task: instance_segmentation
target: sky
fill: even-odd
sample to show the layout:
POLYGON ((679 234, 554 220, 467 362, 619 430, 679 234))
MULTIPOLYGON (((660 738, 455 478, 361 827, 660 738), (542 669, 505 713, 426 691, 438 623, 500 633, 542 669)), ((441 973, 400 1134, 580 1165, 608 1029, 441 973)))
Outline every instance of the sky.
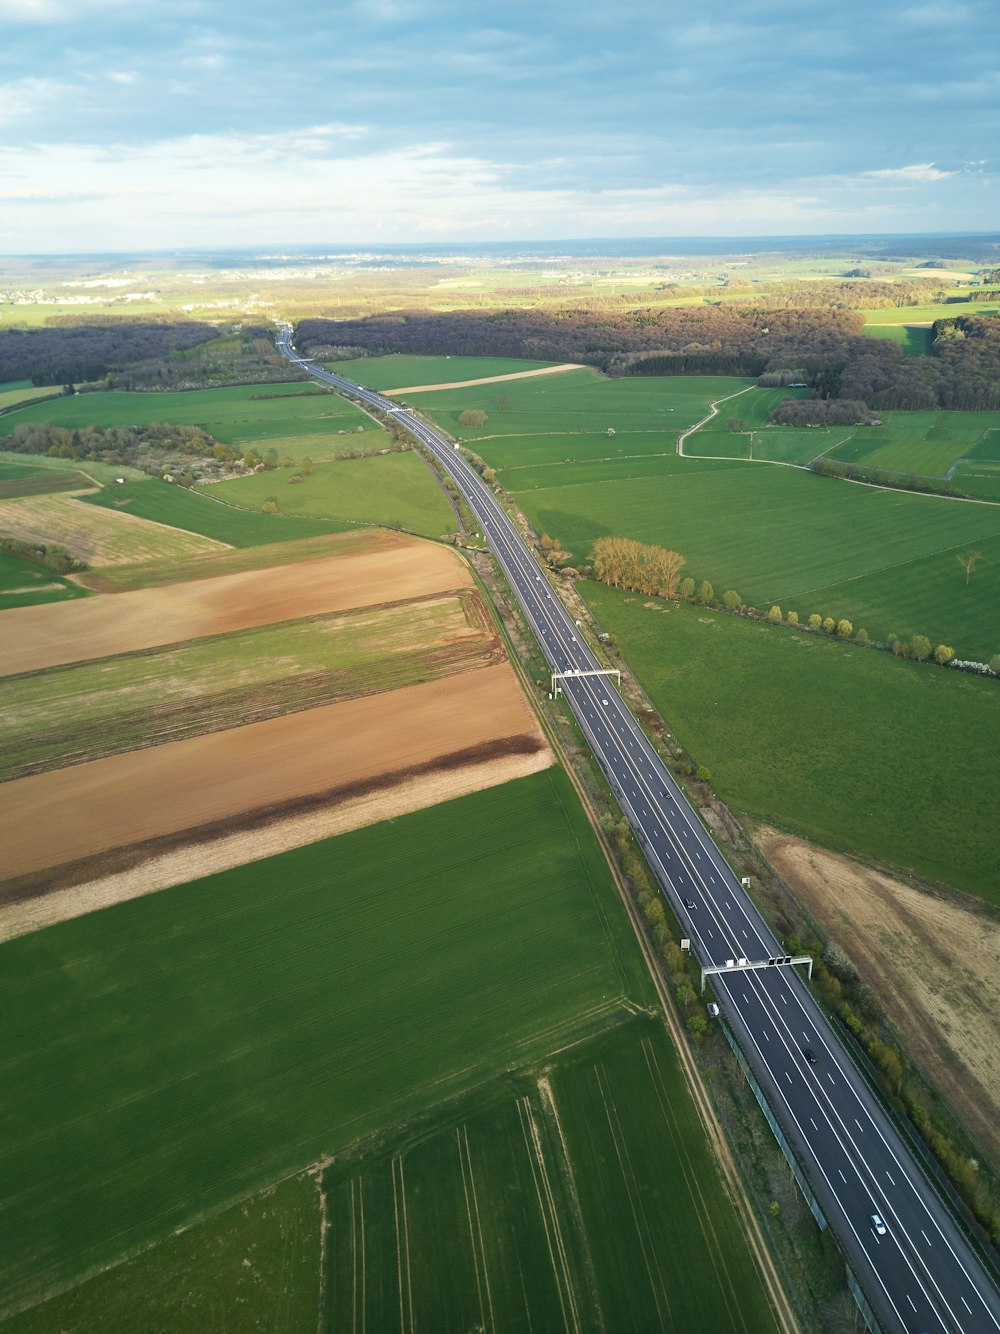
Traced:
POLYGON ((0 0, 0 253, 34 253, 551 239, 991 231, 1000 229, 1000 5, 991 0, 616 0, 315 0, 0 0))

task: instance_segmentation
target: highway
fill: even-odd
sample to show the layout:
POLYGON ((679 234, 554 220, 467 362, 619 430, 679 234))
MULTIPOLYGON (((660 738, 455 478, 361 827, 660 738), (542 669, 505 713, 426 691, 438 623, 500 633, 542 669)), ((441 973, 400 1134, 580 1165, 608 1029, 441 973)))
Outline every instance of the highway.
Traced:
MULTIPOLYGON (((757 969, 735 966, 711 978, 716 999, 778 1121, 885 1334, 986 1334, 1000 1330, 1000 1293, 792 966, 757 969), (874 1214, 884 1222, 881 1233, 872 1223, 874 1214)), ((562 678, 561 687, 702 966, 764 960, 785 954, 607 675, 562 678)), ((599 671, 601 666, 550 584, 547 575, 487 485, 450 442, 411 411, 391 399, 305 361, 294 350, 289 326, 279 326, 278 349, 318 380, 392 416, 439 460, 461 489, 553 671, 599 671)))

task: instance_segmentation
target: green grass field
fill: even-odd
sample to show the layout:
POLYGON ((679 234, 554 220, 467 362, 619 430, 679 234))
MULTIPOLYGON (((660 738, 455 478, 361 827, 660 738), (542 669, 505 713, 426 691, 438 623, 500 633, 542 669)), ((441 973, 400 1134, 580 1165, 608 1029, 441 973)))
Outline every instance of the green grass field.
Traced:
POLYGON ((155 479, 145 479, 120 485, 113 483, 95 494, 82 498, 88 503, 123 512, 206 536, 238 547, 264 545, 335 533, 352 526, 342 521, 286 514, 268 514, 244 511, 230 504, 221 503, 199 492, 155 479))
POLYGON ((280 514, 379 524, 399 528, 432 538, 454 531, 456 524, 453 512, 444 493, 430 470, 414 452, 408 452, 316 463, 310 475, 291 469, 281 468, 199 488, 205 493, 246 509, 258 509, 269 500, 277 505, 280 514))
POLYGON ((233 726, 242 726, 281 714, 411 685, 490 664, 495 637, 484 630, 467 592, 430 600, 286 622, 159 649, 29 673, 0 681, 0 781, 233 726))
POLYGON ((586 560, 595 538, 610 533, 671 547, 686 557, 691 576, 712 581, 718 593, 734 587, 748 603, 765 607, 774 602, 805 617, 814 612, 846 617, 878 639, 922 633, 955 647, 961 657, 989 657, 1000 649, 1000 510, 851 484, 794 470, 736 463, 701 464, 699 472, 671 472, 625 480, 600 479, 580 484, 520 491, 511 478, 513 492, 535 529, 558 538, 577 563, 586 560), (956 557, 972 549, 984 557, 968 586, 956 557))
MULTIPOLYGON (((902 321, 919 324, 971 315, 995 315, 1000 313, 1000 306, 995 302, 969 301, 965 300, 947 303, 869 310, 865 312, 866 326, 883 325, 899 325, 902 321)), ((866 332, 871 333, 870 327, 866 327, 866 332)))
POLYGON ((611 1331, 615 1334, 644 1334, 649 1330, 759 1333, 774 1328, 771 1314, 750 1271, 746 1246, 723 1199, 717 1169, 686 1118, 687 1099, 675 1054, 660 1026, 641 1018, 562 1055, 544 1078, 511 1080, 454 1108, 446 1120, 356 1161, 343 1160, 324 1174, 331 1228, 327 1275, 327 1329, 376 1329, 384 1334, 424 1327, 445 1334, 481 1329, 611 1331), (447 1237, 448 1264, 441 1265, 441 1238, 447 1237))
POLYGON ((314 1179, 296 1176, 166 1241, 151 1250, 3 1324, 6 1334, 93 1334, 97 1331, 146 1331, 165 1334, 288 1334, 315 1329, 320 1315, 320 1196, 314 1179))
POLYGON ((960 465, 953 477, 954 484, 964 493, 972 497, 1000 504, 1000 462, 970 461, 960 465))
MULTIPOLYGON (((894 341, 900 345, 905 355, 914 356, 929 355, 933 342, 933 331, 931 327, 920 324, 893 324, 867 323, 862 332, 869 336, 894 341)), ((903 313, 897 310, 895 314, 899 315, 903 313)))
POLYGON ((241 448, 272 448, 299 461, 306 455, 319 460, 347 447, 380 448, 390 443, 388 435, 357 408, 336 395, 305 383, 291 382, 183 392, 145 393, 111 392, 62 397, 0 416, 0 440, 23 421, 48 422, 71 429, 91 425, 103 427, 165 423, 200 426, 224 443, 241 448))
POLYGON ((1000 412, 959 412, 887 412, 878 427, 830 428, 830 438, 849 433, 849 439, 828 452, 832 459, 900 472, 943 477, 954 462, 963 458, 981 458, 1000 461, 1000 412))
MULTIPOLYGON (((558 537, 577 565, 587 561, 594 539, 610 533, 668 546, 683 553, 694 578, 710 580, 719 592, 732 586, 750 603, 846 617, 875 637, 925 635, 954 647, 961 657, 987 658, 1000 650, 1000 511, 911 494, 882 491, 781 468, 715 458, 678 459, 673 451, 677 432, 704 417, 710 402, 748 387, 751 381, 702 377, 609 380, 589 370, 539 380, 510 383, 508 406, 499 413, 483 387, 421 395, 421 407, 458 435, 458 414, 468 406, 487 411, 488 421, 468 442, 493 466, 536 530, 558 537), (984 558, 968 588, 956 557, 975 550, 984 558)), ((718 429, 694 432, 685 443, 691 453, 750 454, 751 438, 726 429, 728 417, 741 418, 752 435, 753 458, 803 464, 821 452, 887 467, 942 467, 976 448, 998 450, 1000 414, 887 413, 882 427, 815 430, 764 427, 770 408, 786 391, 752 389, 721 404, 718 429)), ((985 498, 996 482, 989 476, 976 480, 985 498)))
MULTIPOLYGON (((671 448, 678 432, 699 420, 708 410, 710 402, 749 386, 753 381, 731 377, 642 377, 611 379, 590 368, 531 379, 420 394, 414 405, 488 457, 487 439, 522 436, 584 436, 606 437, 610 427, 616 434, 639 433, 660 436, 671 448), (462 428, 457 419, 466 408, 486 411, 487 421, 481 428, 462 428), (508 400, 502 409, 497 404, 498 395, 508 400)), ((729 415, 729 405, 722 405, 722 415, 729 415)), ((732 415, 743 415, 734 405, 732 415)))
POLYGON ((720 796, 738 810, 831 847, 853 851, 1000 903, 996 869, 1000 854, 1000 832, 993 814, 1000 799, 1000 683, 934 666, 896 660, 887 654, 697 608, 660 603, 652 611, 643 605, 649 600, 589 583, 581 586, 602 627, 618 636, 623 653, 659 710, 698 764, 708 766, 720 796))
POLYGON ((606 867, 567 776, 555 769, 178 888, 128 902, 3 944, 0 1004, 6 1119, 0 1149, 0 1293, 8 1313, 234 1199, 519 1064, 529 1064, 620 1017, 627 1000, 650 1003, 650 985, 606 867))
MULTIPOLYGON (((17 607, 76 599, 87 595, 86 591, 67 579, 57 575, 32 562, 9 553, 0 551, 0 611, 17 607)), ((0 507, 0 532, 2 532, 2 507, 0 507)))
POLYGON ((23 404, 60 397, 63 393, 59 387, 41 388, 33 386, 28 382, 16 382, 9 385, 0 386, 0 415, 23 404))
MULTIPOLYGON (((459 356, 420 356, 397 354, 394 355, 324 363, 332 370, 358 383, 379 390, 422 386, 428 384, 455 383, 475 379, 535 370, 558 363, 499 358, 459 356)), ((505 385, 499 384, 493 390, 494 395, 505 392, 505 385)))

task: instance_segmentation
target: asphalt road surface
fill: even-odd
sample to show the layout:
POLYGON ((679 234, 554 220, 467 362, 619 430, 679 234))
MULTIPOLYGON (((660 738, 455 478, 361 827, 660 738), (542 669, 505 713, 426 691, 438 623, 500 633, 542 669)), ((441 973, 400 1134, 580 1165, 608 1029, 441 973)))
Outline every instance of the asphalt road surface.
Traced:
MULTIPOLYGON (((910 1152, 795 970, 790 966, 740 967, 738 960, 756 962, 786 955, 614 687, 612 676, 567 676, 559 683, 702 966, 734 964, 711 980, 724 1020, 732 1030, 864 1292, 886 1334, 986 1334, 1000 1330, 1000 1294, 984 1266, 910 1152)), ((280 328, 278 348, 318 380, 392 416, 437 457, 461 488, 554 672, 597 671, 602 668, 551 586, 547 575, 481 477, 443 436, 397 402, 301 359, 291 346, 291 329, 280 328)))

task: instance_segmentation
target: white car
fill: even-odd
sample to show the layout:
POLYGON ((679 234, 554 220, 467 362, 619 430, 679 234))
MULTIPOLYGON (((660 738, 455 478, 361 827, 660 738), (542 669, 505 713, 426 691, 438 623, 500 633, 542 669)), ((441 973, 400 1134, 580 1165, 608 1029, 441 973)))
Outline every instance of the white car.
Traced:
POLYGON ((876 1212, 870 1216, 870 1221, 873 1231, 879 1236, 884 1236, 887 1232, 887 1228, 885 1223, 880 1214, 876 1212))

